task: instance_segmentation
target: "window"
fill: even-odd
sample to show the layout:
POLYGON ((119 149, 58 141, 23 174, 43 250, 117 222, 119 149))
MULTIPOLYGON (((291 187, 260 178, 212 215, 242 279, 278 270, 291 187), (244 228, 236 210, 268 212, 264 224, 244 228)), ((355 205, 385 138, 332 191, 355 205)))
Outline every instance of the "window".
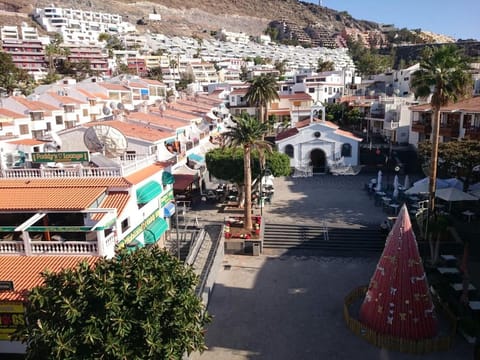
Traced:
POLYGON ((83 109, 83 116, 86 117, 88 116, 88 109, 83 109))
POLYGON ((63 125, 63 117, 61 115, 57 115, 56 117, 55 115, 55 121, 56 125, 63 125))
POLYGON ((291 158, 295 157, 294 156, 294 147, 291 145, 289 144, 285 146, 285 151, 284 149, 285 154, 291 158))
POLYGON ((121 223, 121 227, 122 231, 123 234, 130 226, 129 221, 129 218, 124 219, 121 223))
POLYGON ((346 157, 351 157, 352 155, 352 148, 350 144, 346 143, 342 145, 341 152, 341 156, 346 157))
POLYGON ((315 93, 315 88, 309 88, 308 91, 310 93, 315 93))
POLYGON ((29 126, 27 125, 21 125, 19 126, 20 134, 23 135, 29 134, 29 126))

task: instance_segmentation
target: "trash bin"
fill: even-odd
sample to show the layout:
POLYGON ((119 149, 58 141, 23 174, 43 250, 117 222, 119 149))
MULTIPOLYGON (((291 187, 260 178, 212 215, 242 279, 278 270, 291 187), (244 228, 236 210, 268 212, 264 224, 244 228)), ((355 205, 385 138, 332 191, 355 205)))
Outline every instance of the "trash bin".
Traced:
POLYGON ((260 254, 260 244, 259 242, 255 242, 253 243, 252 254, 254 256, 259 256, 260 254))

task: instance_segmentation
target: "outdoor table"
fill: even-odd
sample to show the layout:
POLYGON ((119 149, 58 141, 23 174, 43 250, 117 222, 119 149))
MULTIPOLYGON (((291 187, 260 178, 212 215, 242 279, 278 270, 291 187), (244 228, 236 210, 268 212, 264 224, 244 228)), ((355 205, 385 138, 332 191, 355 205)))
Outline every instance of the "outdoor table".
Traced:
POLYGON ((463 211, 462 213, 467 219, 468 223, 470 223, 471 222, 471 218, 475 215, 475 213, 469 210, 465 210, 467 211, 463 211))
POLYGON ((447 254, 444 254, 440 256, 444 261, 455 261, 457 260, 456 256, 447 254))
POLYGON ((459 270, 457 268, 453 267, 438 267, 437 270, 442 274, 459 274, 459 270))
MULTIPOLYGON (((463 284, 461 283, 454 283, 449 285, 456 291, 463 291, 463 284)), ((476 289, 474 285, 470 283, 469 283, 468 287, 468 291, 475 291, 476 289)))

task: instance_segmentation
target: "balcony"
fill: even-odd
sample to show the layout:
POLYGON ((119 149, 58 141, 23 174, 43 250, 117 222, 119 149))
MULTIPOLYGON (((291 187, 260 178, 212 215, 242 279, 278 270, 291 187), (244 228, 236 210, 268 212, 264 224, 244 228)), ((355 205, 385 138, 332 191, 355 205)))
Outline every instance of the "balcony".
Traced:
POLYGON ((471 140, 480 140, 480 128, 473 127, 471 128, 465 129, 465 138, 467 138, 471 140))
POLYGON ((0 241, 0 254, 17 255, 74 255, 97 256, 102 256, 112 257, 115 252, 115 236, 113 232, 100 243, 100 240, 90 241, 34 241, 30 239, 26 241, 22 240, 4 240, 0 241))
POLYGON ((439 130, 439 134, 440 136, 449 137, 458 137, 459 135, 459 129, 458 125, 454 125, 448 126, 441 126, 439 130))
POLYGON ((416 132, 424 134, 430 134, 432 130, 431 125, 420 122, 413 122, 412 125, 411 130, 414 132, 416 132))

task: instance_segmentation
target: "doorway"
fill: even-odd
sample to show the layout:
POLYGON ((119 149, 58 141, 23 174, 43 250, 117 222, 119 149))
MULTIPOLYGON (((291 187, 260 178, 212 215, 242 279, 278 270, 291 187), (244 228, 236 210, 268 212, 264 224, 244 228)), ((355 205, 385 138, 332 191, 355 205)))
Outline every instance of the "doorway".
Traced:
POLYGON ((311 151, 310 156, 310 162, 312 166, 312 170, 313 174, 322 174, 326 172, 326 155, 324 151, 320 149, 315 149, 311 151))

